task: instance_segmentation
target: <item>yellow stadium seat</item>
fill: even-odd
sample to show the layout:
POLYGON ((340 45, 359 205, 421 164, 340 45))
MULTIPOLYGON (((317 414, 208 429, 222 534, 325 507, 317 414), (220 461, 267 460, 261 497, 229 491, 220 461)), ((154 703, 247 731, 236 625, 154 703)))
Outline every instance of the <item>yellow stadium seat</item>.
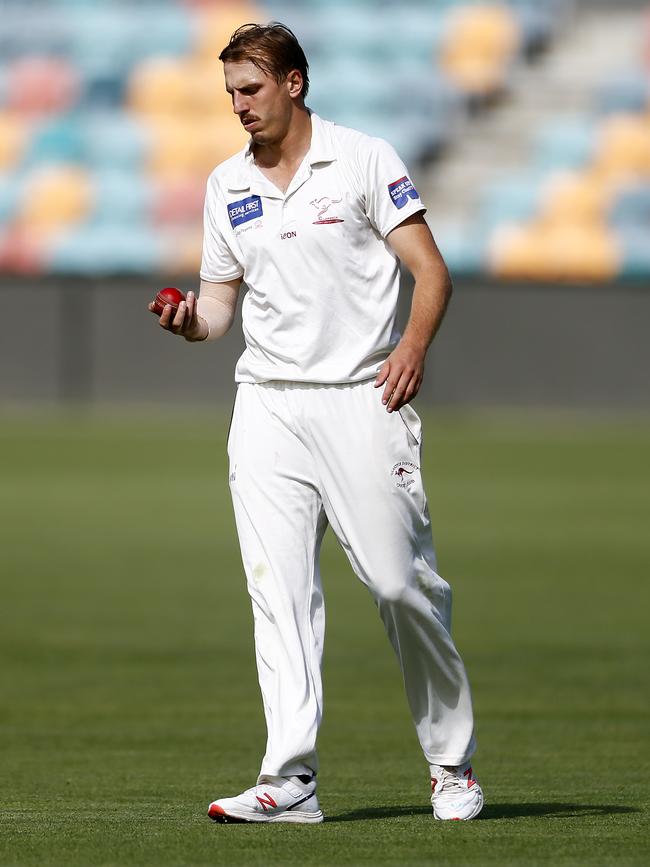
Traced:
POLYGON ((547 183, 542 198, 540 213, 545 220, 585 221, 592 222, 603 218, 612 199, 612 187, 600 174, 589 171, 581 172, 563 172, 554 174, 547 183))
POLYGON ((612 279, 619 273, 621 262, 621 253, 616 240, 605 224, 599 222, 579 223, 557 221, 553 222, 537 222, 525 227, 502 230, 493 241, 490 257, 490 270, 497 277, 509 279, 528 279, 546 281, 575 281, 598 282, 612 279))
POLYGON ((452 16, 448 36, 442 48, 440 61, 443 70, 461 89, 476 95, 489 95, 504 87, 509 64, 517 50, 520 34, 513 12, 503 4, 486 4, 466 7, 452 16))
POLYGON ((192 113, 218 115, 232 111, 230 96, 225 92, 222 64, 215 59, 179 58, 154 58, 141 63, 134 71, 129 82, 128 103, 131 109, 141 114, 182 113, 192 113))
POLYGON ((216 60, 221 51, 227 44, 233 32, 243 24, 265 22, 268 18, 268 14, 256 4, 248 2, 232 2, 227 4, 209 5, 199 11, 199 23, 195 53, 216 60))
POLYGON ((69 166, 45 168, 35 173, 28 181, 19 212, 20 222, 36 231, 53 229, 82 220, 88 213, 92 204, 93 196, 92 184, 88 175, 82 168, 69 166))
POLYGON ((149 117, 150 126, 154 129, 152 150, 149 159, 149 169, 155 175, 180 178, 193 175, 207 176, 217 164, 232 155, 244 145, 248 139, 247 135, 233 115, 221 121, 210 118, 164 115, 149 117))
POLYGON ((24 121, 13 113, 0 111, 0 170, 4 170, 13 166, 17 161, 23 151, 27 136, 26 126, 24 121))
POLYGON ((605 175, 621 178, 632 176, 650 177, 650 115, 625 114, 615 116, 606 121, 602 128, 595 161, 595 165, 598 171, 605 175))

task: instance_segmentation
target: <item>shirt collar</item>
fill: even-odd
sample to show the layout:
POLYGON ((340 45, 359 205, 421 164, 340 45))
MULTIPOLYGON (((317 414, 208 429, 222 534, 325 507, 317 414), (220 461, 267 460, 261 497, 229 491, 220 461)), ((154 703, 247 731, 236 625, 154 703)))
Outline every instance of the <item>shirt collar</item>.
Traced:
MULTIPOLYGON (((312 134, 310 148, 307 154, 308 161, 311 166, 321 163, 335 161, 337 157, 331 133, 330 125, 309 109, 312 127, 312 134)), ((226 178, 227 188, 232 191, 241 191, 250 189, 252 180, 251 171, 254 165, 254 159, 252 149, 253 142, 250 138, 248 143, 237 155, 232 169, 226 178)))

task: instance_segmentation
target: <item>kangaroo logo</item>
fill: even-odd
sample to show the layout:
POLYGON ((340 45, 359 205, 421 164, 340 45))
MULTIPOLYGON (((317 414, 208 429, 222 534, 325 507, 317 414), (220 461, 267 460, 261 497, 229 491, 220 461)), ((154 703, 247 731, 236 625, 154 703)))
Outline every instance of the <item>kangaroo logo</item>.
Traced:
POLYGON ((328 211, 331 206, 340 203, 343 199, 332 199, 331 197, 325 196, 318 199, 314 199, 310 203, 317 211, 317 220, 312 222, 315 225, 329 224, 343 222, 343 219, 336 217, 331 217, 322 219, 323 215, 328 211))
POLYGON ((413 476, 418 469, 416 465, 408 461, 402 461, 397 463, 392 467, 391 474, 398 488, 409 488, 416 480, 408 477, 413 476))

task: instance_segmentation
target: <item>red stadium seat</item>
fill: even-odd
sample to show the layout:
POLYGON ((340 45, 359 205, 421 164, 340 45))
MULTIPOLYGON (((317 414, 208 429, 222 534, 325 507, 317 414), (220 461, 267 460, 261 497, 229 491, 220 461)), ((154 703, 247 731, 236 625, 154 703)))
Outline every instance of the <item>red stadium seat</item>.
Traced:
POLYGON ((7 77, 7 105, 13 110, 27 114, 41 114, 64 111, 76 102, 79 92, 79 78, 72 65, 65 59, 58 57, 27 57, 17 60, 9 66, 7 77))

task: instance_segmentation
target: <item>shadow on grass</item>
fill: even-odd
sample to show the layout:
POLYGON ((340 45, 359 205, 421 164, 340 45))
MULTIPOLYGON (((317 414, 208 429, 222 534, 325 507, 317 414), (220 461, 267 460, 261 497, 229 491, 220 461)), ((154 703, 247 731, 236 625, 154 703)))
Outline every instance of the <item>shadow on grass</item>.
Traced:
MULTIPOLYGON (((621 814, 637 813, 641 811, 632 807, 616 805, 595 805, 556 803, 503 803, 486 805, 478 819, 485 820, 524 818, 580 818, 621 814)), ((340 822, 390 818, 419 815, 431 815, 431 808, 418 805, 406 806, 373 807, 327 816, 326 822, 340 822)))

